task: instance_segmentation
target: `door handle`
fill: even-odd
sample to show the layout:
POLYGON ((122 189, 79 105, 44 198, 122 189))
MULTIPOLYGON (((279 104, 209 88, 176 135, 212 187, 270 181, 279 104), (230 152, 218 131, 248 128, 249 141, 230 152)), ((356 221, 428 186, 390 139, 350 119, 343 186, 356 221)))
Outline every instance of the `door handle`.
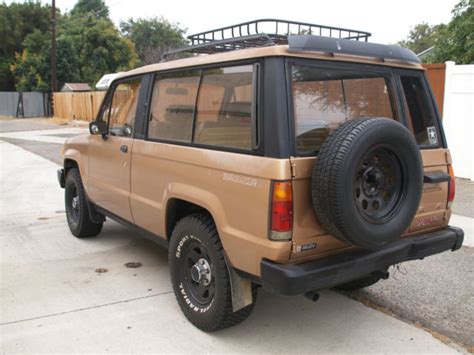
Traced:
POLYGON ((449 182, 451 178, 450 175, 444 172, 440 171, 435 171, 431 172, 428 172, 424 173, 424 183, 438 184, 439 183, 445 182, 449 182))
POLYGON ((126 153, 128 152, 128 146, 126 145, 121 145, 120 150, 121 152, 126 153))

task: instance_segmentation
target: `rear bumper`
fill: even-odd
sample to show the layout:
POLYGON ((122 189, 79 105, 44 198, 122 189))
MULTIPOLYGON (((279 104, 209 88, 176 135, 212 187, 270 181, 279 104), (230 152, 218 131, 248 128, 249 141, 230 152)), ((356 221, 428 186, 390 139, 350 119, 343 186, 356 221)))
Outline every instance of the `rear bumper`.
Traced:
POLYGON ((57 172, 57 176, 60 187, 63 188, 65 187, 65 174, 64 169, 58 169, 57 172))
POLYGON ((323 259, 299 264, 290 264, 282 265, 266 260, 261 261, 261 279, 263 287, 271 292, 287 295, 293 295, 302 294, 309 291, 315 291, 333 287, 365 276, 373 272, 386 269, 390 266, 405 261, 420 259, 449 250, 455 251, 461 247, 464 236, 463 229, 449 226, 442 230, 402 239, 379 251, 363 251, 341 254, 323 259))

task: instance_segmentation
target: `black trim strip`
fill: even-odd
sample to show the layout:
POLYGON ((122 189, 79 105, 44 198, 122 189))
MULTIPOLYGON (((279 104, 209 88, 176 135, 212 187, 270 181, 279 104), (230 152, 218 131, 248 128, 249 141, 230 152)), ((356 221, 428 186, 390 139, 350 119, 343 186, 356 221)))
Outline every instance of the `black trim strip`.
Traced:
POLYGON ((144 229, 126 220, 121 217, 114 214, 113 213, 95 205, 94 206, 95 210, 99 213, 127 227, 132 229, 140 235, 146 238, 167 249, 169 248, 169 244, 167 239, 159 236, 144 229))
POLYGON ((134 137, 136 139, 145 139, 147 120, 149 108, 151 85, 153 81, 153 74, 147 74, 143 76, 139 93, 137 106, 135 114, 134 137))
POLYGON ((258 150, 260 142, 259 141, 260 134, 259 133, 259 127, 258 120, 259 122, 258 112, 260 104, 259 102, 260 88, 260 63, 254 63, 253 68, 252 93, 251 124, 252 146, 252 150, 258 150))
POLYGON ((198 112, 197 111, 199 98, 201 93, 201 89, 203 78, 203 70, 200 70, 199 79, 197 87, 196 95, 195 97, 193 110, 192 125, 191 135, 191 139, 190 143, 194 143, 195 139, 196 128, 197 116, 198 112))

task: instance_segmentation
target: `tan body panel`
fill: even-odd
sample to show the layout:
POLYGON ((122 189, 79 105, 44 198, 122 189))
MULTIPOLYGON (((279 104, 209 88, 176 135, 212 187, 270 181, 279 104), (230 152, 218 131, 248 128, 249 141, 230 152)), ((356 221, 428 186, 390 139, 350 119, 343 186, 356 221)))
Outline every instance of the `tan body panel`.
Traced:
MULTIPOLYGON (((292 242, 273 242, 267 239, 270 184, 271 180, 287 180, 291 178, 290 160, 274 159, 255 156, 139 140, 134 141, 131 153, 130 204, 124 201, 107 205, 97 199, 117 195, 110 188, 97 194, 100 185, 87 173, 86 152, 90 140, 103 139, 99 136, 80 136, 69 140, 65 149, 65 158, 72 159, 78 162, 87 192, 93 202, 143 228, 162 237, 166 236, 166 208, 170 199, 181 199, 206 208, 214 218, 225 250, 232 265, 238 269, 260 276, 260 260, 264 258, 282 263, 290 261, 301 262, 311 259, 322 258, 355 248, 329 235, 319 223, 313 209, 311 198, 311 174, 316 157, 292 158, 293 165, 294 225, 292 242), (302 252, 297 248, 316 242, 317 248, 302 252), (119 211, 124 208, 132 209, 133 218, 119 211)), ((425 184, 419 210, 406 235, 437 229, 447 224, 451 213, 446 207, 448 183, 435 184, 425 184)), ((421 150, 425 171, 447 171, 447 165, 450 161, 449 151, 445 149, 421 150)), ((123 162, 107 167, 108 154, 105 150, 94 147, 94 155, 101 158, 91 165, 101 163, 101 171, 108 170, 109 177, 122 175, 123 162)), ((119 145, 116 141, 113 145, 118 151, 119 145)), ((91 145, 102 144, 99 140, 91 145)))
POLYGON ((90 149, 93 153, 89 157, 89 166, 88 179, 86 184, 89 198, 97 205, 129 221, 133 222, 130 206, 129 198, 130 192, 130 171, 131 153, 133 142, 132 138, 109 136, 105 139, 98 135, 92 135, 90 139, 90 149), (120 150, 122 146, 127 146, 129 151, 125 153, 120 150))
POLYGON ((90 140, 92 136, 88 134, 84 134, 67 139, 64 145, 63 150, 63 160, 71 160, 76 162, 78 166, 86 193, 89 195, 89 192, 87 187, 88 177, 88 164, 89 146, 90 140))
POLYGON ((270 184, 270 179, 287 180, 292 178, 288 159, 275 159, 168 144, 137 140, 131 145, 131 139, 102 140, 101 136, 84 135, 67 139, 64 150, 64 158, 77 161, 88 197, 93 203, 157 235, 165 237, 166 209, 169 199, 176 198, 188 201, 207 209, 215 220, 226 253, 232 266, 255 275, 260 276, 260 259, 265 258, 283 263, 287 262, 290 254, 291 242, 273 242, 268 239, 268 219, 270 184), (123 190, 123 178, 127 165, 131 167, 131 194, 126 194, 123 190), (129 164, 125 154, 116 153, 124 141, 129 144, 129 156, 133 160, 129 164), (93 152, 88 163, 89 143, 93 152), (126 215, 131 206, 132 214, 126 215), (91 168, 96 172, 90 174, 91 168))
POLYGON ((290 179, 290 168, 288 159, 274 159, 206 149, 136 140, 133 147, 131 174, 131 193, 130 198, 135 224, 160 236, 166 236, 166 208, 171 199, 181 199, 198 205, 208 210, 216 223, 222 243, 232 266, 255 275, 260 275, 260 259, 265 258, 284 263, 289 259, 291 242, 273 242, 268 239, 268 226, 270 183, 271 179, 283 180, 290 179))
MULTIPOLYGON (((416 215, 409 229, 409 233, 417 232, 424 229, 438 227, 447 225, 451 214, 451 210, 447 208, 448 186, 448 182, 437 184, 424 184, 422 199, 416 215)), ((441 172, 449 173, 447 165, 451 163, 451 157, 448 149, 426 149, 421 151, 423 160, 424 170, 426 172, 443 171, 441 172)))
MULTIPOLYGON (((313 207, 311 193, 311 176, 316 157, 306 157, 304 158, 292 158, 295 178, 293 183, 294 195, 294 220, 293 241, 291 259, 299 262, 318 257, 324 257, 333 253, 352 247, 338 240, 326 232, 318 220, 313 207), (300 247, 306 244, 316 243, 316 248, 301 252, 300 247)), ((433 230, 448 224, 451 212, 447 208, 448 182, 437 184, 424 184, 422 197, 418 211, 405 236, 425 230, 433 230)), ((448 149, 425 149, 421 151, 425 172, 436 171, 448 172, 447 165, 450 161, 448 149)))

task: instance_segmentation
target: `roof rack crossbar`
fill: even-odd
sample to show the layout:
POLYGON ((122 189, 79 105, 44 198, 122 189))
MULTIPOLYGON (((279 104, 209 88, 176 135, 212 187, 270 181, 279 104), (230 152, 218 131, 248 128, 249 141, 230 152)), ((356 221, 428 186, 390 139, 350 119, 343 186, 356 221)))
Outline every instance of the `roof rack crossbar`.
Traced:
POLYGON ((178 53, 189 52, 187 53, 209 54, 247 48, 273 45, 280 44, 288 44, 288 36, 293 35, 314 35, 322 37, 329 37, 367 42, 372 33, 357 30, 316 24, 275 19, 260 19, 258 20, 245 22, 238 24, 224 27, 191 35, 187 37, 190 42, 190 46, 172 51, 164 54, 165 58, 178 53))
POLYGON ((325 29, 328 37, 333 37, 334 32, 338 38, 348 38, 342 34, 347 32, 352 39, 366 41, 372 35, 368 32, 351 29, 329 26, 300 22, 290 21, 275 19, 261 19, 259 20, 251 21, 202 32, 188 36, 192 46, 208 41, 231 39, 236 37, 237 33, 239 37, 265 33, 270 36, 283 35, 313 34, 319 32, 320 37, 324 35, 325 29), (273 23, 275 32, 262 30, 265 25, 270 30, 273 23), (293 26, 294 30, 292 31, 293 26))
MULTIPOLYGON (((207 54, 224 52, 232 50, 248 48, 254 47, 258 47, 274 45, 275 41, 266 34, 257 34, 259 35, 254 35, 238 37, 231 39, 213 41, 209 41, 203 42, 199 44, 192 46, 192 52, 200 54, 207 54)), ((166 53, 165 56, 168 56, 180 53, 189 52, 191 48, 187 47, 171 51, 166 53)))

